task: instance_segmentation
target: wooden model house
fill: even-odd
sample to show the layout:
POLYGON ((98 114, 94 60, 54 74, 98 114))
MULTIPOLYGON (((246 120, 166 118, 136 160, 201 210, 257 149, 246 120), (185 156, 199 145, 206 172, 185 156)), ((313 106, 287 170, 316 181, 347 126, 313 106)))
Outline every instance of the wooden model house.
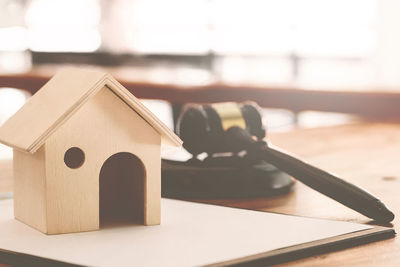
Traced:
POLYGON ((0 142, 14 148, 14 208, 15 218, 47 234, 54 234, 95 230, 106 220, 134 220, 146 225, 160 224, 161 176, 161 164, 160 149, 161 143, 176 146, 181 146, 181 140, 171 131, 127 90, 108 74, 76 69, 67 69, 58 73, 47 83, 12 117, 0 129, 0 142))

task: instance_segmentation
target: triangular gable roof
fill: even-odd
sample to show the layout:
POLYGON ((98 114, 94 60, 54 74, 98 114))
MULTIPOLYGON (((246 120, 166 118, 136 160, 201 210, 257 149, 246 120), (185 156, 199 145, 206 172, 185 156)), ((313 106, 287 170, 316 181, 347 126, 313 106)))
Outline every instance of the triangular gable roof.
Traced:
POLYGON ((0 142, 11 147, 28 152, 33 153, 42 146, 49 136, 85 103, 92 96, 102 88, 106 86, 118 96, 148 123, 161 135, 163 144, 178 146, 182 144, 181 140, 134 96, 110 75, 105 73, 78 69, 69 68, 59 72, 51 79, 35 94, 25 103, 25 105, 0 127, 0 142))

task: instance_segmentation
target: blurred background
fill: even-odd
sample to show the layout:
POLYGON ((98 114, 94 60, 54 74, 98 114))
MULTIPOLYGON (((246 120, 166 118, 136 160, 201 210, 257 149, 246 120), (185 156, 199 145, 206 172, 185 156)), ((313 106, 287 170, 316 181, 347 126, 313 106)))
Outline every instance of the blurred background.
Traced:
MULTIPOLYGON (((137 97, 152 98, 144 102, 173 129, 173 115, 185 101, 197 101, 193 98, 175 97, 182 91, 191 92, 195 89, 207 88, 207 96, 199 97, 198 102, 210 102, 224 100, 255 100, 265 107, 266 122, 270 131, 285 131, 298 127, 316 127, 349 123, 362 119, 364 115, 384 114, 379 119, 387 119, 387 115, 397 111, 396 107, 400 92, 400 2, 393 0, 285 0, 278 1, 264 0, 109 0, 0 0, 0 124, 13 114, 37 88, 23 78, 36 76, 48 78, 59 68, 69 65, 76 65, 107 70, 123 83, 130 84, 134 93, 139 89, 137 97), (157 97, 159 92, 171 92, 170 96, 161 94, 157 97), (143 90, 154 90, 154 95, 143 90)), ((2 148, 0 156, 9 157, 11 152, 2 148)))

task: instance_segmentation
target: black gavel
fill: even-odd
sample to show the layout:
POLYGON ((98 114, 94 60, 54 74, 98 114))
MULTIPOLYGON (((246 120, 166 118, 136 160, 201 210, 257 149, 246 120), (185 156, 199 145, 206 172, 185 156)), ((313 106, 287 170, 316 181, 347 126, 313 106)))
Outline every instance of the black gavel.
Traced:
POLYGON ((262 117, 258 106, 252 102, 248 102, 241 104, 229 102, 210 105, 189 104, 184 106, 183 111, 178 120, 177 127, 177 131, 181 139, 185 142, 183 144, 184 148, 195 156, 206 151, 210 156, 216 153, 231 152, 237 152, 245 148, 238 148, 238 142, 233 144, 228 131, 231 127, 239 127, 247 135, 254 136, 258 140, 262 140, 265 136, 266 132, 262 122, 262 117))
POLYGON ((265 160, 303 183, 325 195, 368 217, 381 222, 391 222, 394 218, 394 214, 386 208, 380 200, 358 187, 343 180, 332 174, 311 165, 269 144, 264 141, 266 131, 263 125, 260 109, 254 102, 247 102, 240 104, 230 102, 206 105, 188 104, 184 106, 183 111, 178 120, 177 131, 183 142, 183 147, 195 157, 201 153, 206 152, 210 157, 219 153, 228 152, 236 153, 244 151, 251 157, 265 160))

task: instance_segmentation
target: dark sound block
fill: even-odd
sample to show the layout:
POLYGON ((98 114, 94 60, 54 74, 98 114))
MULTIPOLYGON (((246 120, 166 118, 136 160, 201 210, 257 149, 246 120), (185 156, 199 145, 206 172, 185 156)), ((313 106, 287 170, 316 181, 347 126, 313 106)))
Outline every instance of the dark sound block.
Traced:
POLYGON ((192 159, 185 162, 162 159, 162 196, 174 198, 214 198, 238 198, 257 197, 274 196, 288 193, 294 184, 292 177, 274 167, 264 161, 254 162, 250 163, 243 159, 238 157, 229 157, 225 158, 218 158, 206 159, 202 161, 196 159, 192 159))

